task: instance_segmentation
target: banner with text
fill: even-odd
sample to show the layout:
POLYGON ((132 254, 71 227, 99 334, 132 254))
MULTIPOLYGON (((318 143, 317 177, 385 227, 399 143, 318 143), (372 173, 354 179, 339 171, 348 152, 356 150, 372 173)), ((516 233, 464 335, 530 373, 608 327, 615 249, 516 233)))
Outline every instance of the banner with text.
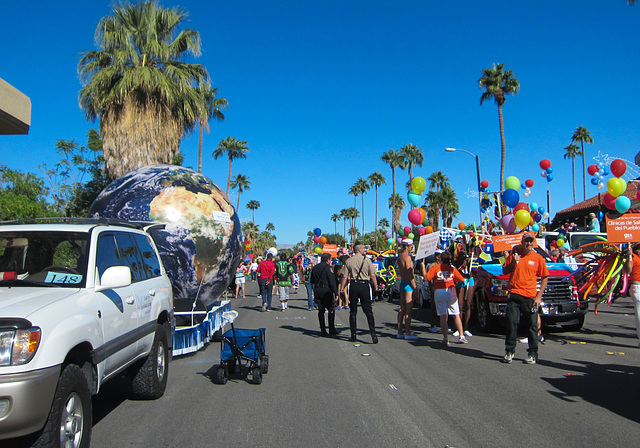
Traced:
MULTIPOLYGON (((507 251, 511 250, 515 245, 521 244, 523 233, 516 233, 518 234, 497 235, 493 236, 493 248, 494 252, 498 252, 507 251)), ((536 241, 534 232, 527 232, 534 235, 534 247, 538 246, 536 241)))
POLYGON ((640 242, 640 215, 636 214, 627 214, 615 219, 611 218, 607 215, 607 239, 609 243, 614 244, 634 242, 640 242))
POLYGON ((437 247, 437 244, 440 238, 440 232, 434 232, 429 234, 423 235, 420 238, 418 248, 416 252, 416 260, 424 258, 430 255, 434 254, 437 247))

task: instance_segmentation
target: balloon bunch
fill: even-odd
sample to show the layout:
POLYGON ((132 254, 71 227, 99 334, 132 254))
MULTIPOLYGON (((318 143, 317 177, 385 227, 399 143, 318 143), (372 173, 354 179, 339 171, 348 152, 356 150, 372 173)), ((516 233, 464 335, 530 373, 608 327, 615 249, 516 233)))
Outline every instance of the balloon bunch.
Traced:
MULTIPOLYGON (((631 199, 623 195, 627 188, 627 183, 622 177, 625 173, 627 168, 626 163, 620 159, 616 159, 610 163, 611 173, 614 177, 607 181, 607 192, 602 199, 604 204, 608 209, 617 211, 617 212, 622 214, 627 212, 631 206, 631 199)), ((590 168, 595 165, 591 165, 590 168)))
POLYGON ((327 238, 323 236, 321 236, 322 232, 320 228, 315 228, 314 231, 314 235, 313 240, 317 245, 314 249, 314 253, 320 256, 323 252, 323 247, 327 242, 327 238))
POLYGON ((251 246, 251 242, 248 236, 245 236, 245 242, 244 240, 246 253, 248 255, 252 254, 251 246))
POLYGON ((506 233, 514 233, 517 228, 523 229, 530 225, 533 231, 537 232, 539 229, 539 222, 543 219, 547 219, 549 215, 545 208, 534 202, 528 204, 524 202, 520 202, 520 195, 518 191, 522 186, 524 189, 523 197, 528 198, 531 192, 530 188, 534 185, 533 180, 528 179, 523 183, 515 176, 509 176, 505 181, 505 189, 502 195, 502 200, 505 205, 512 209, 512 213, 503 216, 500 220, 500 225, 506 233))
MULTIPOLYGON (((424 178, 418 176, 413 178, 411 181, 412 190, 407 193, 408 202, 414 207, 418 207, 422 201, 422 193, 426 187, 426 182, 424 178)), ((414 225, 418 226, 426 220, 426 213, 424 209, 420 208, 410 210, 408 217, 409 221, 414 225)))
POLYGON ((545 178, 547 178, 546 179, 548 183, 552 181, 553 181, 554 177, 553 172, 554 171, 550 161, 547 159, 542 159, 539 164, 540 168, 544 171, 541 172, 541 176, 545 178))
POLYGON ((480 191, 483 192, 487 190, 489 186, 489 182, 486 180, 484 180, 480 182, 480 191))
POLYGON ((604 177, 610 174, 609 169, 602 162, 597 165, 593 164, 588 166, 587 171, 589 175, 593 176, 591 180, 591 184, 598 187, 599 191, 605 188, 604 177))

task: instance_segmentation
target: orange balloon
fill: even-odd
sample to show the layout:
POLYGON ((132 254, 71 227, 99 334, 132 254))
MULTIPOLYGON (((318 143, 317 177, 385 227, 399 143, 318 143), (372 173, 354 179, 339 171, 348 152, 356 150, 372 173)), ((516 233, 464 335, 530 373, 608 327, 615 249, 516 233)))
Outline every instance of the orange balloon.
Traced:
POLYGON ((460 222, 458 225, 459 230, 464 230, 466 226, 463 222, 460 222))
POLYGON ((421 223, 424 223, 427 218, 427 216, 426 211, 422 208, 417 209, 419 210, 421 217, 421 223))
POLYGON ((530 221, 529 225, 532 226, 535 224, 535 219, 532 217, 530 220, 530 221))
POLYGON ((428 225, 430 226, 426 226, 425 231, 426 229, 426 234, 428 234, 433 233, 433 229, 432 226, 428 225))
POLYGON ((327 238, 323 236, 320 238, 320 242, 322 245, 326 244, 327 240, 327 238))

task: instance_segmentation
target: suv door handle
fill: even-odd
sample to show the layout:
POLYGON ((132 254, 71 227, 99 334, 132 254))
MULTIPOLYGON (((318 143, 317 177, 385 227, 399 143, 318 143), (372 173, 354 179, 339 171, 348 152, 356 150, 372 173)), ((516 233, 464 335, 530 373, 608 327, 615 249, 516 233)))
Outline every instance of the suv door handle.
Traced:
POLYGON ((156 294, 156 290, 154 289, 150 289, 149 291, 149 295, 151 296, 155 296, 156 294))
POLYGON ((133 296, 128 296, 125 300, 127 304, 132 305, 135 303, 135 297, 133 296))

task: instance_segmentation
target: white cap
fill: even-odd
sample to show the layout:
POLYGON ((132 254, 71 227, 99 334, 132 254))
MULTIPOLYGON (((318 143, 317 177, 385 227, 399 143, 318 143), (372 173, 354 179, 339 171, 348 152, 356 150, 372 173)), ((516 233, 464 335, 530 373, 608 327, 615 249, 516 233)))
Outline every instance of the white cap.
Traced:
POLYGON ((414 241, 412 239, 406 238, 401 241, 402 245, 413 245, 414 243, 414 241))

